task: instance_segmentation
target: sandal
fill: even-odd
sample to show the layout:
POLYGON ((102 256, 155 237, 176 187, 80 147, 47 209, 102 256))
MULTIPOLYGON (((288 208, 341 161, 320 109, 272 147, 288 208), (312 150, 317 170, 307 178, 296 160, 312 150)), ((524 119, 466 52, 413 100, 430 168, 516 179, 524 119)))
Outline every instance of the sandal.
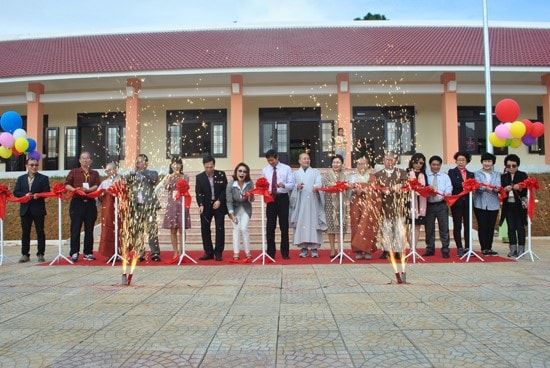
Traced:
POLYGON ((239 259, 239 257, 240 256, 237 255, 233 256, 233 260, 236 261, 240 260, 239 259))
POLYGON ((252 258, 251 254, 247 254, 246 257, 246 259, 252 259, 252 258))

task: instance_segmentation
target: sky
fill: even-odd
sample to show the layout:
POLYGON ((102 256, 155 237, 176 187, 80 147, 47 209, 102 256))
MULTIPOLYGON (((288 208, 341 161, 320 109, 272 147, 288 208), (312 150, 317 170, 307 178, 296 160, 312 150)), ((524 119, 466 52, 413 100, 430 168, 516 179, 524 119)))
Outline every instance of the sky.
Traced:
MULTIPOLYGON (((483 0, 279 0, 94 0, 90 1, 70 0, 12 0, 3 2, 0 13, 0 39, 23 38, 80 34, 116 33, 215 27, 224 26, 284 23, 319 23, 352 21, 355 17, 362 17, 369 12, 384 15, 388 19, 398 21, 423 20, 483 21, 483 0)), ((550 0, 486 0, 489 24, 494 21, 550 22, 550 0)))

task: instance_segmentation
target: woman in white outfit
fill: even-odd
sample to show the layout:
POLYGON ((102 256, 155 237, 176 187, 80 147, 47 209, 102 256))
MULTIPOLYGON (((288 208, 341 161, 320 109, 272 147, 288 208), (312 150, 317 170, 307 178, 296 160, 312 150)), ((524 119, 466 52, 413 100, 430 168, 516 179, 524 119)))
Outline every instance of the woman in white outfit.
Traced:
POLYGON ((250 177, 250 169, 248 165, 244 163, 240 163, 234 168, 233 181, 227 185, 226 194, 227 206, 230 219, 233 225, 233 249, 234 253, 233 260, 239 260, 240 246, 240 241, 241 235, 246 258, 251 260, 250 245, 250 237, 248 228, 248 224, 252 213, 252 207, 251 203, 254 199, 253 195, 245 197, 245 194, 253 189, 254 185, 250 177))

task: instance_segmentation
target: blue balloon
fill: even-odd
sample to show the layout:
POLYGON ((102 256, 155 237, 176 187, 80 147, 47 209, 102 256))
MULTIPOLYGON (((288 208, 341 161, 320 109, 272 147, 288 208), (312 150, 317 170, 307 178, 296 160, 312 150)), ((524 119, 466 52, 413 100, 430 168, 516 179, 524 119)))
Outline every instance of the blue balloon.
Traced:
POLYGON ((31 138, 27 138, 29 145, 28 149, 27 147, 27 152, 31 152, 35 150, 36 146, 36 142, 35 140, 31 138))
POLYGON ((41 154, 40 153, 36 151, 33 151, 28 154, 28 159, 31 159, 40 160, 41 156, 41 154))
POLYGON ((535 143, 537 139, 537 138, 534 137, 530 135, 524 135, 521 139, 524 145, 529 146, 535 143))
POLYGON ((21 117, 17 112, 11 111, 7 111, 1 116, 0 121, 0 125, 5 132, 13 133, 16 129, 20 129, 23 125, 23 121, 21 117))

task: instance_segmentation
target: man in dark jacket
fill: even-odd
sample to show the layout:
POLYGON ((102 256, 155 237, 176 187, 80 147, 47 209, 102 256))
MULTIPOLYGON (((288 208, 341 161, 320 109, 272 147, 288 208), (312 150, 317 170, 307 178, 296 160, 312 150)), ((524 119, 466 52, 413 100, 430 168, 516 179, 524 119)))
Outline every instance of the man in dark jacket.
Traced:
POLYGON ((45 252, 46 239, 44 227, 46 212, 45 200, 35 194, 50 191, 50 186, 48 177, 38 172, 38 159, 28 158, 26 164, 27 173, 18 177, 14 190, 14 196, 19 197, 30 196, 30 201, 20 204, 20 212, 22 231, 21 243, 22 245, 21 250, 22 256, 18 262, 23 263, 30 261, 30 235, 33 221, 37 235, 37 262, 45 262, 44 256, 45 252))

